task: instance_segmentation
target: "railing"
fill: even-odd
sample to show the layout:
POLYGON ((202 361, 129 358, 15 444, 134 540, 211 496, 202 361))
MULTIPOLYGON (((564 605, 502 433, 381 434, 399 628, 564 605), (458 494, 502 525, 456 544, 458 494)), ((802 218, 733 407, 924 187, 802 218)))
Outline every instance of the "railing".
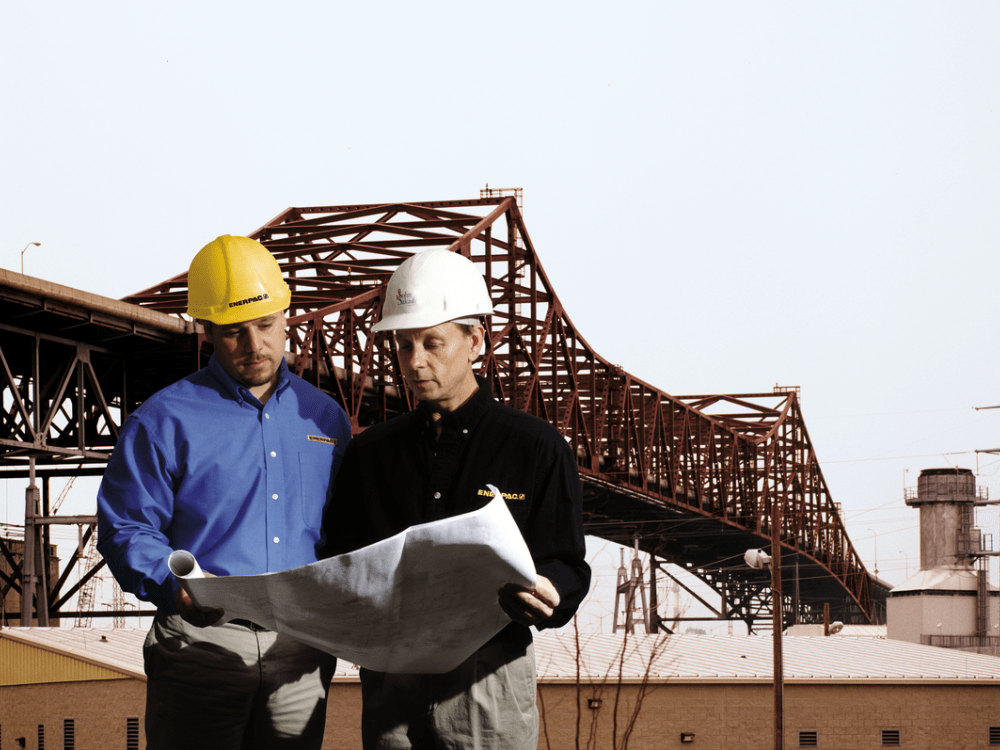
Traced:
POLYGON ((971 636, 949 635, 926 635, 921 635, 921 644, 953 649, 966 650, 992 649, 1000 652, 1000 636, 971 636))

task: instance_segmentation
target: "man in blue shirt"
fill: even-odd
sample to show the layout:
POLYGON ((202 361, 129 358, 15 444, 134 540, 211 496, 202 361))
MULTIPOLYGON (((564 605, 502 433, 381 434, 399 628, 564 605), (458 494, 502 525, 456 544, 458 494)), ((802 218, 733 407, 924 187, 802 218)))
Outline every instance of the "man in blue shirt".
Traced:
POLYGON ((339 404, 289 371, 285 362, 285 317, 291 295, 273 255, 255 240, 224 235, 200 250, 189 270, 188 314, 202 322, 215 351, 208 366, 153 395, 125 421, 98 494, 99 549, 122 588, 156 605, 158 612, 143 649, 147 681, 146 732, 148 748, 320 748, 325 722, 327 691, 336 658, 242 620, 216 625, 223 613, 197 609, 166 567, 171 550, 191 551, 208 575, 240 575, 279 571, 313 562, 330 485, 351 435, 350 424, 339 404))

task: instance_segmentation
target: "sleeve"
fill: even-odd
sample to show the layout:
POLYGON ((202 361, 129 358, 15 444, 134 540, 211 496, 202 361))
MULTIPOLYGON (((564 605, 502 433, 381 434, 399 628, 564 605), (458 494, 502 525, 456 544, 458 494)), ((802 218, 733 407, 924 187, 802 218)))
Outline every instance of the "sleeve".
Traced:
POLYGON ((365 531, 371 527, 367 515, 368 504, 364 503, 358 442, 355 438, 349 443, 332 484, 331 496, 324 513, 320 538, 317 544, 317 559, 322 559, 355 550, 371 542, 371 534, 365 531))
POLYGON ((174 509, 174 482, 169 459, 149 427, 134 413, 123 426, 98 492, 98 548, 122 589, 150 602, 166 613, 176 613, 176 583, 167 566, 167 558, 172 550, 167 533, 174 509))
POLYGON ((560 603, 552 616, 537 628, 541 629, 561 627, 570 621, 589 591, 591 571, 586 559, 586 548, 582 517, 582 491, 578 469, 569 446, 559 437, 553 452, 552 461, 539 473, 536 493, 540 500, 537 514, 526 539, 534 559, 537 572, 552 581, 560 596, 560 603))

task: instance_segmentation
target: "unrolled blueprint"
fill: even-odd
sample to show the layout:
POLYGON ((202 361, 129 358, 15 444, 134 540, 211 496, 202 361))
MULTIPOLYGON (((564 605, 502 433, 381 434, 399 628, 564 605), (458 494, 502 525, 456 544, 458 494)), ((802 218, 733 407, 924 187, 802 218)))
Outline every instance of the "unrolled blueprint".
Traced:
POLYGON ((508 582, 533 588, 537 577, 528 549, 499 492, 491 487, 496 497, 481 510, 409 528, 392 537, 359 550, 286 571, 251 576, 203 577, 195 558, 182 550, 171 554, 170 566, 199 607, 225 609, 225 620, 241 618, 292 637, 368 669, 389 672, 445 672, 457 666, 509 622, 497 603, 497 591, 508 582))

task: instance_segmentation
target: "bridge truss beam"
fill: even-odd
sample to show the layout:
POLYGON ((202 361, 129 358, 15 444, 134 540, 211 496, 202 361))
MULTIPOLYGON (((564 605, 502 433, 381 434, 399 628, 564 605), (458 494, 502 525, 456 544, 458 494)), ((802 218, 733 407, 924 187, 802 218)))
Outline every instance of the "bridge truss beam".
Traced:
MULTIPOLYGON (((798 600, 803 617, 815 616, 819 598, 835 598, 844 618, 867 620, 874 614, 872 582, 848 537, 809 440, 796 390, 758 394, 673 397, 600 357, 584 339, 564 309, 542 267, 514 197, 495 196, 477 200, 290 208, 253 234, 275 254, 291 287, 290 338, 298 372, 334 394, 344 405, 356 430, 413 407, 395 361, 393 337, 373 335, 387 280, 402 260, 429 247, 444 247, 473 259, 489 281, 494 309, 486 351, 479 368, 500 400, 552 422, 575 450, 584 480, 588 531, 630 545, 637 534, 644 549, 680 558, 692 552, 670 541, 681 523, 702 530, 701 540, 719 537, 726 541, 698 560, 701 578, 732 597, 738 581, 753 580, 753 571, 742 570, 742 550, 768 544, 772 503, 781 504, 781 541, 788 571, 807 565, 816 597, 798 600), (744 544, 735 563, 735 545, 744 544)), ((127 299, 175 315, 183 310, 187 279, 182 275, 127 299)), ((748 606, 739 598, 731 603, 740 616, 748 616, 748 606)))
MULTIPOLYGON (((290 208, 252 234, 274 252, 292 291, 288 321, 291 368, 341 401, 356 432, 414 406, 396 365, 393 337, 373 334, 389 277, 403 259, 428 247, 444 247, 472 258, 488 279, 495 311, 480 369, 500 400, 552 422, 575 450, 582 475, 587 532, 632 546, 638 536, 640 548, 691 570, 723 598, 727 615, 750 621, 758 618, 761 602, 759 573, 742 565, 743 550, 768 544, 772 503, 780 504, 783 571, 801 570, 806 594, 790 603, 793 618, 808 619, 829 602, 845 622, 873 618, 873 584, 849 540, 809 440, 796 392, 676 397, 643 382, 596 354, 573 324, 543 270, 514 197, 494 196, 475 200, 290 208)), ((0 327, 0 349, 5 359, 0 385, 8 418, 0 424, 0 476, 28 475, 31 460, 50 476, 73 460, 99 472, 122 420, 146 395, 198 366, 202 350, 191 321, 180 320, 186 306, 186 273, 125 299, 109 316, 105 301, 75 300, 57 322, 0 327), (70 335, 66 318, 75 316, 79 324, 70 335)), ((3 298, 22 318, 51 313, 44 293, 17 300, 17 288, 3 298)), ((41 605, 66 600, 50 590, 41 605)))

